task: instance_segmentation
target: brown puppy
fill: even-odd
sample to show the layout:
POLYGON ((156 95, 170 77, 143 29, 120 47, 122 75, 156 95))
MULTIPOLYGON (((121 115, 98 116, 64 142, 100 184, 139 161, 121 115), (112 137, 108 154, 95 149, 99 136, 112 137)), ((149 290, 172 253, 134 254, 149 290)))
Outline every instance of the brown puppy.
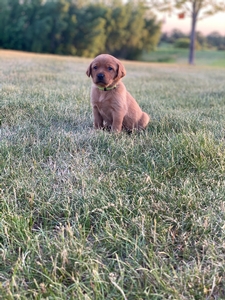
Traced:
POLYGON ((93 83, 91 93, 91 100, 94 118, 94 125, 96 129, 107 127, 111 128, 112 131, 116 132, 120 132, 123 128, 127 130, 140 129, 144 129, 147 125, 149 121, 149 116, 144 112, 141 109, 136 101, 126 89, 124 85, 120 79, 125 76, 126 72, 124 67, 120 61, 111 55, 105 54, 101 54, 92 61, 86 72, 87 76, 92 77, 93 83))

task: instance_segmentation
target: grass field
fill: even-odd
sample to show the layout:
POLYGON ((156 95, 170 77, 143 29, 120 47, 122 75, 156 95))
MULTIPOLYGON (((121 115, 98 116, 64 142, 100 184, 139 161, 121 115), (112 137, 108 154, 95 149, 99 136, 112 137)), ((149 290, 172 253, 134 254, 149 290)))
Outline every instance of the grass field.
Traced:
POLYGON ((122 133, 117 135, 93 130, 91 109, 89 99, 91 81, 84 75, 90 60, 86 59, 0 51, 0 220, 0 299, 129 299, 225 299, 225 88, 225 68, 205 67, 189 67, 184 65, 125 62, 127 74, 123 81, 144 110, 151 115, 151 123, 145 132, 129 135, 122 133))
MULTIPOLYGON (((174 48, 172 44, 169 48, 167 44, 166 46, 162 46, 157 49, 157 51, 152 52, 148 53, 144 53, 140 58, 141 60, 149 62, 158 62, 182 64, 187 64, 188 61, 189 51, 188 49, 182 49, 174 48)), ((217 67, 225 67, 225 51, 209 50, 196 50, 195 53, 195 65, 200 66, 205 66, 205 65, 217 67)))

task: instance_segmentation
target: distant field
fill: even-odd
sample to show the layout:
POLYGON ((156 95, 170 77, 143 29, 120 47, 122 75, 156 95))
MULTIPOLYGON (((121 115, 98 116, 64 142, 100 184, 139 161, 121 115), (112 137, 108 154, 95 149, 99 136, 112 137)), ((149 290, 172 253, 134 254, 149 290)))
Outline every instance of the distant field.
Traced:
MULTIPOLYGON (((156 51, 148 53, 143 54, 141 57, 142 60, 150 62, 159 62, 170 63, 187 64, 188 60, 188 50, 184 49, 177 49, 172 46, 170 47, 166 46, 168 47, 159 47, 156 51)), ((195 65, 199 66, 203 65, 212 66, 225 67, 225 51, 207 50, 202 50, 200 51, 195 51, 195 65)))
POLYGON ((146 131, 129 135, 123 133, 116 135, 93 129, 89 98, 91 81, 85 74, 90 59, 30 54, 8 51, 0 51, 0 295, 0 299, 106 299, 110 300, 141 299, 225 299, 225 83, 225 69, 206 66, 189 67, 185 64, 168 64, 125 62, 127 74, 123 81, 144 110, 150 114, 152 121, 146 131))

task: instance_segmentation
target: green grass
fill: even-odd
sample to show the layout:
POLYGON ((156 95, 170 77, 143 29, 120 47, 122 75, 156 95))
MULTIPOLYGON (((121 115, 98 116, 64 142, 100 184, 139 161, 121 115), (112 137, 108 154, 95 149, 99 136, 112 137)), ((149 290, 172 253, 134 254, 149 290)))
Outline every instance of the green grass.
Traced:
POLYGON ((93 129, 89 96, 91 83, 85 72, 90 60, 73 58, 0 51, 0 115, 1 121, 0 138, 0 294, 2 299, 185 299, 225 299, 225 147, 224 143, 225 111, 225 69, 209 67, 195 67, 126 62, 127 75, 123 81, 144 110, 151 115, 151 123, 145 132, 128 135, 124 133, 116 135, 93 129))
MULTIPOLYGON (((175 48, 171 45, 169 48, 168 46, 164 47, 164 46, 160 47, 155 51, 149 53, 145 53, 139 58, 142 60, 148 62, 170 63, 183 64, 187 64, 188 62, 189 50, 187 49, 181 49, 175 48)), ((200 66, 206 65, 210 66, 225 67, 225 51, 209 50, 196 50, 195 53, 195 65, 200 66)))

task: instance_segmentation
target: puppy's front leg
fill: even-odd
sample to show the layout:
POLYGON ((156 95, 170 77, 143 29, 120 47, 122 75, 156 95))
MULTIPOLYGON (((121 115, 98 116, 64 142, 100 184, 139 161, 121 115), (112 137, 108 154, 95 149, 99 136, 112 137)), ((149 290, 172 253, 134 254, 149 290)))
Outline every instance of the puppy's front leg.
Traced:
POLYGON ((117 114, 116 111, 113 115, 113 119, 112 128, 111 130, 114 132, 121 132, 122 128, 122 126, 124 115, 120 113, 119 115, 117 111, 117 114))
POLYGON ((103 119, 96 106, 93 107, 94 124, 95 129, 99 129, 103 128, 103 119))

